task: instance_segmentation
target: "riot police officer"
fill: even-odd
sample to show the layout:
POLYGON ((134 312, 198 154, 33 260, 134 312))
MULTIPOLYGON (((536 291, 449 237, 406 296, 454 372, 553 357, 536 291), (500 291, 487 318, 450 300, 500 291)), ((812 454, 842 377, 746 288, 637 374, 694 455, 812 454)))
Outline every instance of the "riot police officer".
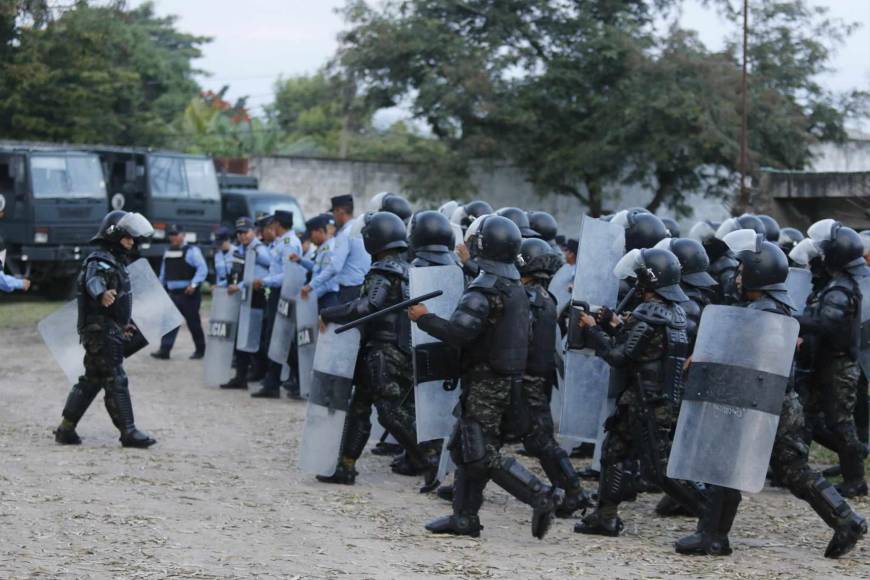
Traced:
MULTIPOLYGON (((835 532, 825 552, 825 557, 836 558, 850 551, 868 528, 863 518, 854 512, 829 481, 808 466, 808 447, 803 440, 804 419, 803 410, 796 392, 790 385, 783 401, 771 459, 771 465, 777 478, 797 497, 808 502, 812 508, 835 532)), ((765 235, 751 230, 742 230, 728 235, 725 239, 740 263, 736 280, 743 307, 790 317, 794 308, 784 283, 788 275, 788 260, 777 244, 765 241, 765 235)), ((729 555, 731 551, 728 535, 733 523, 742 496, 738 490, 712 485, 707 488, 707 496, 697 532, 676 542, 676 552, 692 555, 729 555)))
POLYGON ((667 462, 670 451, 670 433, 676 412, 674 401, 681 391, 683 375, 682 371, 688 348, 685 313, 679 304, 689 299, 680 288, 680 263, 670 251, 654 248, 632 250, 621 259, 613 271, 621 278, 635 277, 637 292, 643 300, 623 325, 613 316, 602 328, 589 313, 581 313, 580 323, 586 330, 588 344, 624 378, 615 413, 605 424, 605 438, 602 451, 598 507, 575 526, 575 533, 617 536, 624 526, 617 513, 619 504, 632 496, 627 484, 624 465, 637 446, 641 465, 650 479, 691 513, 700 513, 701 496, 696 486, 666 477, 667 462))
POLYGON ((690 232, 689 237, 698 241, 702 244, 708 256, 710 264, 708 271, 718 284, 717 291, 714 303, 719 304, 732 304, 739 301, 735 281, 737 268, 739 264, 723 240, 728 233, 742 229, 752 229, 758 233, 766 235, 766 230, 763 222, 756 217, 748 214, 735 218, 730 218, 714 229, 712 222, 703 221, 696 224, 690 232))
POLYGON ((694 342, 703 309, 712 302, 715 295, 716 282, 708 272, 709 264, 709 259, 702 245, 695 240, 686 238, 667 238, 658 243, 655 248, 668 250, 678 258, 681 268, 681 274, 680 287, 689 299, 680 304, 686 314, 687 322, 687 333, 691 347, 694 342))
POLYGON ((488 202, 480 200, 475 200, 463 205, 458 206, 454 211, 451 217, 451 222, 460 225, 464 233, 477 218, 494 213, 494 209, 488 202))
POLYGON ((529 348, 526 366, 522 379, 523 400, 528 409, 530 424, 529 431, 523 437, 523 443, 527 452, 539 460, 544 471, 552 483, 565 491, 565 499, 555 513, 560 517, 568 517, 578 510, 590 506, 590 501, 581 484, 580 479, 565 450, 561 448, 555 439, 550 400, 556 381, 556 346, 554 342, 557 332, 557 317, 556 301, 547 288, 551 278, 562 264, 562 255, 542 239, 531 238, 523 241, 521 248, 521 280, 528 295, 532 322, 529 348))
MULTIPOLYGON (((402 446, 412 464, 426 476, 427 486, 435 483, 437 456, 418 446, 412 414, 401 404, 411 389, 410 324, 403 312, 395 312, 368 321, 363 330, 363 342, 358 356, 355 377, 355 388, 345 422, 339 461, 333 476, 317 476, 318 480, 328 483, 354 484, 357 473, 355 465, 369 438, 371 427, 370 417, 372 405, 377 409, 379 422, 402 446)), ((367 215, 362 237, 366 250, 374 259, 364 282, 361 296, 347 303, 327 308, 320 313, 325 322, 347 323, 407 299, 408 265, 403 253, 408 249, 404 222, 391 212, 380 212, 367 215)))
POLYGON ((496 211, 496 215, 504 217, 515 223, 519 229, 523 238, 540 237, 540 234, 531 228, 528 214, 520 208, 514 207, 504 207, 496 211))
POLYGON ((532 535, 542 539, 550 527, 555 510, 561 502, 562 492, 543 483, 514 458, 502 455, 500 449, 506 435, 504 427, 509 424, 511 431, 521 432, 522 418, 511 412, 521 411, 521 377, 527 362, 529 327, 529 301, 514 262, 519 253, 522 239, 519 228, 506 217, 488 215, 479 218, 468 228, 466 242, 472 244, 481 273, 465 290, 456 309, 448 321, 430 313, 423 304, 410 308, 408 315, 424 332, 461 349, 461 389, 459 419, 450 440, 449 449, 457 467, 454 480, 453 514, 432 521, 425 527, 431 532, 478 537, 481 529, 478 513, 483 501, 483 490, 490 479, 521 501, 533 507, 532 535))
POLYGON ((550 213, 542 211, 531 211, 527 214, 531 229, 537 232, 538 236, 549 244, 553 248, 557 250, 558 246, 555 240, 558 233, 558 224, 555 219, 550 213))
POLYGON ((105 405, 113 423, 120 433, 120 441, 124 447, 148 448, 157 441, 136 428, 126 372, 123 368, 125 345, 136 333, 131 321, 133 298, 129 274, 126 267, 127 261, 138 240, 153 235, 153 227, 142 215, 118 210, 105 215, 95 237, 90 241, 99 247, 85 259, 77 281, 78 299, 78 333, 85 350, 84 363, 85 373, 71 389, 62 413, 63 419, 54 433, 57 443, 78 445, 82 442, 76 431, 76 426, 100 390, 104 391, 105 405))
POLYGON ((868 268, 863 257, 863 241, 855 231, 829 218, 816 223, 808 231, 809 237, 796 246, 791 255, 797 262, 808 263, 802 256, 807 248, 818 252, 825 271, 825 283, 810 296, 806 310, 800 318, 802 336, 808 349, 801 357, 801 363, 811 367, 805 408, 810 430, 828 430, 831 439, 830 443, 839 456, 843 479, 840 491, 846 497, 867 495, 867 485, 864 475, 864 459, 867 451, 857 434, 854 413, 860 371, 857 363, 858 353, 861 347, 861 305, 862 301, 861 280, 868 277, 868 268))

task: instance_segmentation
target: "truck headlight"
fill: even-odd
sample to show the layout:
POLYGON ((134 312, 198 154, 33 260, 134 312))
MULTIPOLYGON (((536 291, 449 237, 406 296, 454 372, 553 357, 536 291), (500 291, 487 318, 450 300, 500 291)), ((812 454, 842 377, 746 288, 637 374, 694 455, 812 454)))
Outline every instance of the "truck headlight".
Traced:
POLYGON ((39 244, 43 244, 48 243, 48 232, 36 231, 34 234, 34 243, 39 244))

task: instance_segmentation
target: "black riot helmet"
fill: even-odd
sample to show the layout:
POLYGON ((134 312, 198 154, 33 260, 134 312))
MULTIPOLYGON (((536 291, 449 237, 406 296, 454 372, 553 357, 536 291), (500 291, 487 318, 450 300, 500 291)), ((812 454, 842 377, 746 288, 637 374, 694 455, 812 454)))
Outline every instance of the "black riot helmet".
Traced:
POLYGON ((139 213, 114 210, 105 215, 97 232, 90 242, 102 242, 113 245, 119 243, 121 239, 128 236, 137 241, 151 236, 154 232, 153 228, 149 221, 139 213))
POLYGON ((550 242, 554 240, 558 232, 558 225, 554 217, 549 213, 542 211, 532 211, 528 213, 528 218, 531 229, 535 231, 541 239, 550 242))
POLYGON ((499 209, 496 213, 496 215, 506 218, 513 222, 519 229, 523 238, 539 237, 538 232, 537 232, 531 228, 529 218, 525 211, 519 208, 513 207, 505 207, 499 209))
POLYGON ((415 252, 425 251, 436 252, 449 252, 454 248, 455 242, 454 232, 448 219, 438 211, 428 210, 414 214, 411 220, 409 228, 409 241, 415 252))
POLYGON ((724 240, 741 265, 739 270, 740 278, 740 284, 742 291, 765 291, 778 301, 794 309, 785 284, 789 271, 788 258, 778 245, 766 240, 766 236, 749 229, 743 229, 728 234, 724 240))
POLYGON ((629 210, 623 210, 614 216, 611 222, 621 225, 625 228, 625 245, 626 251, 644 248, 651 248, 664 238, 668 237, 668 230, 660 218, 641 208, 634 208, 629 210))
POLYGON ((375 213, 366 215, 365 224, 362 228, 361 232, 366 251, 373 256, 390 249, 408 249, 405 224, 396 214, 385 211, 375 213))
POLYGON ((681 282, 699 288, 707 288, 717 285, 716 281, 708 272, 710 262, 706 252, 701 244, 696 240, 685 238, 667 238, 660 241, 654 248, 667 250, 674 254, 679 260, 681 268, 681 282))
POLYGON ((787 254, 800 242, 804 239, 804 234, 797 229, 790 227, 785 227, 780 230, 780 234, 777 242, 781 249, 787 254))
POLYGON ((808 235, 818 246, 823 256, 823 262, 826 268, 830 271, 845 269, 864 265, 864 244, 859 234, 854 230, 833 219, 827 219, 814 223, 808 230, 808 235))
POLYGON ((412 215, 413 211, 409 202, 401 195, 389 192, 382 192, 373 197, 369 204, 369 211, 376 212, 389 212, 398 216, 403 222, 407 222, 412 215))
POLYGON ((515 223, 505 217, 494 215, 485 215, 475 220, 466 233, 466 242, 472 241, 476 246, 476 255, 483 259, 506 263, 514 263, 520 252, 522 237, 518 228, 515 223))
POLYGON ((521 275, 544 279, 549 279, 560 265, 558 260, 559 256, 545 240, 537 238, 527 238, 522 241, 520 253, 522 259, 519 270, 521 275))
POLYGON ((664 224, 671 238, 680 238, 681 232, 680 226, 674 219, 667 217, 661 217, 660 219, 664 224))
POLYGON ((474 200, 464 205, 458 206, 451 217, 451 222, 459 224, 463 229, 467 229, 473 221, 482 216, 492 214, 494 210, 490 204, 481 200, 474 200))
POLYGON ((766 240, 775 244, 777 244, 779 240, 781 229, 777 221, 770 216, 762 214, 755 216, 763 223, 765 230, 766 240))
POLYGON ((757 216, 750 214, 744 214, 736 218, 729 218, 722 223, 716 231, 716 237, 721 240, 729 233, 743 229, 750 229, 758 233, 766 236, 766 229, 763 222, 757 216))
POLYGON ((656 248, 644 249, 636 248, 629 251, 617 264, 614 269, 614 274, 621 279, 632 278, 637 279, 637 289, 643 292, 650 291, 671 302, 686 302, 688 298, 679 285, 681 280, 681 269, 679 261, 675 255, 667 250, 656 248))

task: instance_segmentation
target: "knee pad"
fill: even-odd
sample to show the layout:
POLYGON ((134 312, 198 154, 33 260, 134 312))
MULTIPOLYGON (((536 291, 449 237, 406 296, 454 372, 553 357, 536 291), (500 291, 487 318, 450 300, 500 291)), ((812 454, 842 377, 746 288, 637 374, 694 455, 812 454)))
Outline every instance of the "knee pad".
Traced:
POLYGON ((480 423, 474 420, 466 419, 460 419, 459 426, 461 436, 460 443, 462 462, 465 465, 484 460, 487 455, 487 440, 480 423))

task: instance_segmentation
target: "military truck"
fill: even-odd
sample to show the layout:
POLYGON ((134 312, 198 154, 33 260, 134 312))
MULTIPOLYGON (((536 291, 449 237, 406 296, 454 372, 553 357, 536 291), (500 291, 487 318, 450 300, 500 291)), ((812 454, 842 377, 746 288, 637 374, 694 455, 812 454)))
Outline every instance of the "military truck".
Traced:
POLYGON ((104 177, 97 154, 60 145, 0 142, 0 230, 8 249, 6 267, 13 274, 30 278, 40 289, 57 296, 67 295, 78 271, 80 260, 90 251, 88 244, 109 208, 104 177))
POLYGON ((192 155, 169 151, 139 148, 95 147, 89 149, 100 157, 107 180, 107 187, 111 208, 142 213, 154 226, 155 232, 151 244, 142 244, 141 253, 154 261, 163 254, 167 241, 166 230, 173 224, 184 225, 188 242, 209 244, 221 222, 221 197, 214 165, 209 157, 202 155, 192 155))
POLYGON ((219 179, 221 186, 222 208, 222 224, 232 230, 237 219, 244 216, 256 219, 265 215, 269 215, 278 210, 289 211, 293 213, 293 229, 301 235, 305 230, 305 218, 300 206, 295 197, 287 193, 260 191, 256 177, 233 174, 220 174, 219 179))

